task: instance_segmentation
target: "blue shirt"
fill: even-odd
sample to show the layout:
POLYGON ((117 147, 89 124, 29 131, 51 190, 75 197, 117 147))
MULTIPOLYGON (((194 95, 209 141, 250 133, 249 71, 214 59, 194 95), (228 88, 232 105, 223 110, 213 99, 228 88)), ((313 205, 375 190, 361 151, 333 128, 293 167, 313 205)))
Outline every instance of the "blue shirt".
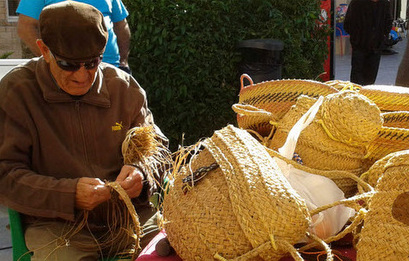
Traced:
MULTIPOLYGON (((103 14, 106 26, 108 30, 109 35, 107 44, 106 49, 103 56, 103 61, 114 65, 119 66, 120 55, 116 36, 113 29, 113 23, 121 21, 127 17, 129 13, 126 9, 121 0, 76 0, 77 2, 81 2, 89 4, 95 7, 103 14)), ((44 7, 54 3, 65 1, 66 0, 21 0, 17 9, 17 13, 25 15, 33 18, 38 20, 41 12, 44 7)))

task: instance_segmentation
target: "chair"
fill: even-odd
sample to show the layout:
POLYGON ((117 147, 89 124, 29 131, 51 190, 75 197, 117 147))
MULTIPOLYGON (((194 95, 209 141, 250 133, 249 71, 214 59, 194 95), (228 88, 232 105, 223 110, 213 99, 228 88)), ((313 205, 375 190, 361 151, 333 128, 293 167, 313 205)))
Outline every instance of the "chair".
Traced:
POLYGON ((27 248, 25 242, 23 227, 21 221, 20 213, 14 210, 9 208, 8 211, 10 227, 12 244, 13 257, 13 261, 30 261, 31 259, 31 254, 27 248))
MULTIPOLYGON (((8 211, 10 227, 12 244, 13 254, 13 261, 31 261, 31 254, 27 247, 25 242, 24 231, 21 220, 20 213, 14 210, 9 208, 8 211)), ((103 258, 99 261, 117 261, 122 260, 119 258, 111 257, 109 258, 103 258)))

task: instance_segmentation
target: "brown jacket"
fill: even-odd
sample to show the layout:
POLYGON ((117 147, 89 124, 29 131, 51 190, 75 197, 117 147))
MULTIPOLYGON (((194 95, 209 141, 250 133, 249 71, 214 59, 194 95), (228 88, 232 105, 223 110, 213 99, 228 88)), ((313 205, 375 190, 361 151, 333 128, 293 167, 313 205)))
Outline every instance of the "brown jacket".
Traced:
MULTIPOLYGON (((103 180, 115 180, 122 166, 121 145, 128 129, 136 126, 153 124, 153 119, 147 104, 145 92, 131 76, 103 62, 97 72, 96 80, 90 91, 80 99, 75 99, 58 88, 49 71, 47 63, 41 58, 35 58, 24 65, 14 69, 0 81, 0 203, 30 216, 50 218, 59 218, 72 221, 75 219, 75 194, 77 181, 81 177, 97 177, 103 180)), ((141 195, 146 199, 148 195, 141 195)))

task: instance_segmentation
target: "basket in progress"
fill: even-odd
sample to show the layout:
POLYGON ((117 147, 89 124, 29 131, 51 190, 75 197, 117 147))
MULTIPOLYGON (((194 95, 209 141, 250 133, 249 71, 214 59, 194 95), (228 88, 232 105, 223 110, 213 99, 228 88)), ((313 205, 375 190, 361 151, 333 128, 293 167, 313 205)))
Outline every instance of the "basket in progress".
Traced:
POLYGON ((247 132, 230 125, 220 130, 215 132, 213 136, 197 145, 205 147, 193 157, 190 163, 178 167, 168 194, 164 197, 163 212, 168 239, 180 257, 184 260, 272 260, 278 260, 289 251, 293 257, 299 256, 292 246, 305 236, 311 220, 305 203, 291 187, 272 158, 260 143, 247 132), (203 167, 207 170, 207 174, 186 190, 186 180, 203 167))

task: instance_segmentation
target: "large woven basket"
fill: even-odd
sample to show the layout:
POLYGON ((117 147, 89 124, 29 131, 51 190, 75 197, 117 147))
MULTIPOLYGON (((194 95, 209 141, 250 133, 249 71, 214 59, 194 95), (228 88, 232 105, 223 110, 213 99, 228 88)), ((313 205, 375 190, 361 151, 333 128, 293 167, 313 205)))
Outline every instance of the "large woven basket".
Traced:
MULTIPOLYGON (((338 90, 324 83, 310 80, 281 80, 267 81, 247 86, 243 86, 243 79, 246 78, 252 83, 251 78, 247 75, 242 75, 241 80, 241 88, 239 96, 239 103, 245 105, 250 105, 260 109, 271 113, 273 120, 277 121, 283 117, 295 103, 299 96, 304 95, 316 98, 330 94, 338 92, 338 90)), ((250 129, 255 131, 264 136, 269 134, 273 127, 266 118, 265 116, 256 115, 238 114, 237 121, 239 127, 245 129, 250 129)))
POLYGON ((232 126, 228 126, 215 132, 213 136, 199 143, 205 148, 194 156, 190 164, 179 167, 167 194, 164 199, 163 212, 168 239, 180 257, 184 260, 223 260, 227 259, 238 260, 277 260, 288 252, 297 257, 292 246, 305 236, 311 220, 305 203, 291 187, 275 163, 262 145, 247 132, 232 126), (192 172, 198 173, 205 168, 208 173, 186 191, 186 180, 196 176, 192 172))
POLYGON ((371 173, 367 174, 369 180, 376 180, 375 193, 369 202, 369 210, 364 219, 364 225, 359 236, 359 241, 357 245, 357 260, 364 261, 375 261, 373 260, 386 261, 409 260, 409 167, 409 151, 402 151, 387 156, 387 158, 381 160, 381 164, 374 165, 375 170, 371 170, 371 173))
MULTIPOLYGON (((325 98, 323 103, 314 120, 300 135, 295 151, 302 159, 303 164, 311 168, 321 170, 337 170, 348 171, 357 175, 363 173, 364 160, 367 153, 366 146, 376 138, 378 133, 382 126, 382 120, 379 109, 370 101, 362 95, 352 91, 346 91, 329 95, 325 98)), ((296 122, 315 102, 314 98, 306 97, 302 96, 286 115, 278 122, 277 130, 271 140, 265 143, 267 147, 276 150, 282 146, 287 138, 289 132, 296 122)), ((355 184, 350 180, 339 179, 334 181, 344 192, 349 197, 356 189, 355 184)))

